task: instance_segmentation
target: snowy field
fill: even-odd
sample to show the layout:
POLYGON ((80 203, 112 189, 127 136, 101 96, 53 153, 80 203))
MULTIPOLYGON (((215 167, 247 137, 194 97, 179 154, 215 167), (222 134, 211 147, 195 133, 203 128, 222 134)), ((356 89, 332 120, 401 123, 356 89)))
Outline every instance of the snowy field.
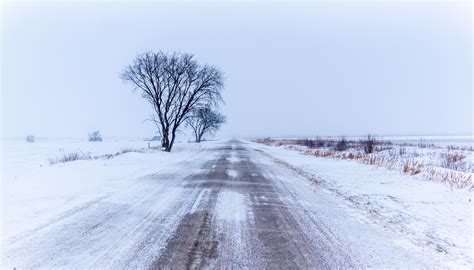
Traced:
MULTIPOLYGON (((424 180, 419 177, 380 167, 372 166, 349 160, 315 157, 293 149, 265 145, 246 141, 246 148, 269 159, 259 158, 259 162, 270 169, 278 166, 284 169, 272 169, 286 174, 285 183, 292 184, 291 173, 280 171, 286 169, 311 183, 294 188, 308 193, 308 201, 313 196, 307 187, 313 188, 340 202, 352 220, 359 220, 360 226, 375 226, 394 242, 426 265, 456 268, 473 268, 473 191, 468 189, 454 189, 442 183, 424 180)), ((187 143, 178 143, 170 154, 148 148, 148 142, 140 140, 114 140, 95 143, 73 140, 28 142, 20 141, 3 141, 1 148, 2 245, 12 239, 21 239, 22 235, 51 222, 81 205, 98 200, 111 194, 123 194, 115 197, 126 199, 128 189, 144 188, 152 183, 137 185, 143 177, 155 174, 186 175, 189 169, 183 167, 183 162, 189 162, 195 173, 199 173, 200 167, 205 161, 216 159, 212 152, 204 152, 211 147, 221 147, 217 142, 206 142, 201 144, 187 143), (50 160, 76 151, 100 158, 51 164, 50 160), (141 151, 123 151, 124 149, 141 151), (112 154, 109 158, 102 156, 112 154)), ((241 222, 245 215, 242 209, 234 206, 243 204, 244 198, 241 194, 230 191, 225 191, 218 196, 216 214, 231 224, 241 222), (227 210, 223 205, 235 207, 227 210)), ((349 233, 340 222, 342 217, 330 217, 331 208, 319 209, 345 233, 349 233)), ((237 179, 242 173, 235 168, 226 170, 226 178, 237 179)), ((373 258, 368 260, 384 262, 396 259, 395 255, 392 259, 373 258)), ((227 161, 238 165, 239 159, 231 155, 227 161)), ((361 240, 356 234, 346 236, 356 242, 361 240)), ((319 207, 305 203, 305 210, 319 207)), ((160 198, 163 202, 159 209, 166 207, 165 198, 160 198)), ((463 148, 470 143, 458 142, 463 148)), ((156 184, 166 188, 166 182, 156 184)), ((365 252, 358 249, 354 254, 365 252)), ((408 261, 399 264, 407 266, 408 261)), ((452 142, 442 142, 451 146, 452 142)), ((165 195, 174 198, 172 193, 165 195)), ((278 177, 269 175, 268 179, 278 177)))
MULTIPOLYGON (((3 171, 7 176, 11 176, 18 172, 26 170, 33 170, 39 167, 50 165, 50 159, 54 159, 59 158, 66 154, 73 153, 77 153, 95 155, 99 155, 112 154, 127 149, 140 149, 148 147, 148 142, 137 139, 106 139, 102 142, 88 142, 87 140, 73 139, 40 139, 33 143, 29 143, 22 139, 13 139, 9 140, 3 140, 1 144, 1 157, 5 165, 3 171)), ((150 142, 151 146, 157 146, 160 142, 150 142)))
MULTIPOLYGON (((429 144, 433 144, 437 146, 444 147, 450 146, 465 147, 474 147, 474 140, 473 136, 466 135, 450 136, 379 136, 375 135, 376 139, 391 141, 396 144, 412 144, 416 145, 420 143, 429 144)), ((280 140, 312 139, 316 137, 272 137, 273 139, 280 140)), ((367 136, 343 136, 348 140, 358 140, 365 139, 367 136)), ((342 136, 320 136, 320 138, 325 139, 340 139, 342 136)))
POLYGON ((474 185, 472 180, 474 164, 474 141, 470 136, 447 137, 439 137, 426 137, 415 139, 411 137, 373 137, 370 141, 365 137, 326 137, 278 139, 268 138, 255 141, 268 145, 284 147, 302 152, 313 156, 357 161, 364 164, 373 165, 410 174, 429 181, 442 182, 453 188, 463 188, 474 189, 474 185), (368 153, 368 142, 371 142, 371 149, 368 153))
MULTIPOLYGON (((177 143, 172 153, 165 154, 158 150, 148 150, 148 142, 141 140, 105 140, 101 142, 92 142, 70 139, 72 140, 40 140, 34 143, 29 143, 23 140, 4 140, 1 145, 2 185, 1 193, 2 197, 2 237, 7 238, 45 222, 57 214, 93 198, 100 194, 123 188, 127 184, 127 180, 173 168, 172 164, 189 158, 188 154, 193 150, 199 150, 200 144, 177 143), (78 153, 100 157, 93 160, 79 160, 63 163, 51 164, 50 160, 55 160, 71 153, 78 153), (108 154, 112 155, 124 151, 139 150, 144 152, 130 152, 109 158, 101 157, 108 154), (187 153, 182 154, 185 148, 187 153)), ((150 147, 157 147, 159 142, 150 142, 150 147)))

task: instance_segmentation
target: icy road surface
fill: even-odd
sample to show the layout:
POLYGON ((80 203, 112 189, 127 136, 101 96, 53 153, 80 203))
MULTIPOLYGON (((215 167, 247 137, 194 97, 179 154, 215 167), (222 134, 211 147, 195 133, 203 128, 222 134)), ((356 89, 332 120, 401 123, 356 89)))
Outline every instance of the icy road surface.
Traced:
POLYGON ((57 268, 95 269, 150 268, 196 269, 205 268, 247 268, 272 269, 317 268, 418 267, 428 266, 415 255, 387 237, 382 229, 360 220, 351 208, 338 198, 325 191, 312 182, 273 160, 266 154, 247 143, 236 141, 210 144, 208 148, 193 153, 188 161, 181 161, 175 169, 133 179, 121 190, 102 193, 85 203, 58 215, 45 224, 4 240, 2 265, 4 269, 57 268))

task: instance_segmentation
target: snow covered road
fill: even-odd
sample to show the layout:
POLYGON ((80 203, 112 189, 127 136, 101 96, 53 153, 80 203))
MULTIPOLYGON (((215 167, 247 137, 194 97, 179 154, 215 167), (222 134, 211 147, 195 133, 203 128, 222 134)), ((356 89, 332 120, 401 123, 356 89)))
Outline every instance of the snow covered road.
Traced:
POLYGON ((385 231, 378 225, 365 222, 340 198, 321 188, 315 183, 277 162, 253 144, 234 140, 220 143, 209 144, 206 149, 193 152, 189 159, 178 161, 171 168, 124 182, 120 189, 97 192, 97 196, 57 215, 46 223, 3 240, 3 253, 2 268, 8 269, 53 268, 97 269, 150 268, 196 269, 201 268, 278 268, 282 269, 307 268, 429 267, 430 263, 387 236, 385 231))

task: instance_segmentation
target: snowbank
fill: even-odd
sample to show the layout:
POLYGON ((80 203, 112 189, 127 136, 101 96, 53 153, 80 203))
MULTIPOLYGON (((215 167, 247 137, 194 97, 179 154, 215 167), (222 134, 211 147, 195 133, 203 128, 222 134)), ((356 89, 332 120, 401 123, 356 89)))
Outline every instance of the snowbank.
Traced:
POLYGON ((135 149, 147 147, 147 142, 139 141, 118 141, 94 143, 75 141, 51 141, 31 143, 16 141, 2 141, 1 199, 2 221, 1 236, 5 239, 39 226, 55 216, 85 202, 100 198, 108 194, 125 189, 132 181, 139 181, 140 177, 155 173, 179 169, 179 163, 190 159, 202 150, 205 144, 177 143, 172 153, 158 151, 141 153, 133 152, 122 154, 110 159, 82 160, 51 165, 48 160, 61 154, 76 151, 98 155, 102 155, 127 149, 135 149))
POLYGON ((344 199, 348 206, 358 210, 360 217, 372 223, 379 224, 389 231, 387 235, 398 235, 397 240, 402 245, 414 252, 421 250, 435 262, 454 267, 473 267, 473 200, 472 193, 465 189, 453 190, 447 186, 439 183, 420 180, 408 175, 378 167, 365 165, 354 161, 317 157, 303 154, 298 151, 290 150, 283 147, 268 146, 254 143, 253 147, 257 150, 267 154, 283 166, 287 167, 304 176, 329 192, 344 199))

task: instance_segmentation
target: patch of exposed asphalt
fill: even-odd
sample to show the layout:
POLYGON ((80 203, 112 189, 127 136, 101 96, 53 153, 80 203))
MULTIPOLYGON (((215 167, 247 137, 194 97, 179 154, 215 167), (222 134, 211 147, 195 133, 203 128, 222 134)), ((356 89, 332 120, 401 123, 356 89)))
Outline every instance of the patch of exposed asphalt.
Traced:
MULTIPOLYGON (((217 259, 217 254, 220 236, 215 230, 214 219, 217 197, 223 185, 228 177, 227 171, 228 167, 227 152, 217 158, 219 159, 205 163, 204 168, 209 170, 191 176, 186 187, 196 189, 211 189, 206 198, 202 198, 195 212, 189 213, 181 220, 175 233, 168 240, 165 247, 157 261, 153 264, 152 269, 159 269, 165 268, 178 269, 199 269, 211 264, 212 260, 217 259)), ((218 149, 218 151, 229 150, 229 148, 218 149)))
POLYGON ((295 215, 298 209, 302 207, 296 203, 298 200, 297 195, 290 192, 278 184, 277 176, 273 178, 266 175, 273 175, 267 172, 264 173, 265 169, 252 161, 249 151, 242 151, 242 159, 247 169, 242 171, 243 177, 250 178, 256 182, 265 183, 258 186, 263 188, 250 190, 254 215, 254 229, 264 247, 264 255, 267 267, 288 269, 301 268, 315 268, 354 267, 353 263, 350 258, 337 246, 337 242, 331 234, 315 220, 307 217, 295 215), (320 231, 316 239, 307 226, 318 228, 320 231), (288 198, 291 200, 283 200, 288 198))

